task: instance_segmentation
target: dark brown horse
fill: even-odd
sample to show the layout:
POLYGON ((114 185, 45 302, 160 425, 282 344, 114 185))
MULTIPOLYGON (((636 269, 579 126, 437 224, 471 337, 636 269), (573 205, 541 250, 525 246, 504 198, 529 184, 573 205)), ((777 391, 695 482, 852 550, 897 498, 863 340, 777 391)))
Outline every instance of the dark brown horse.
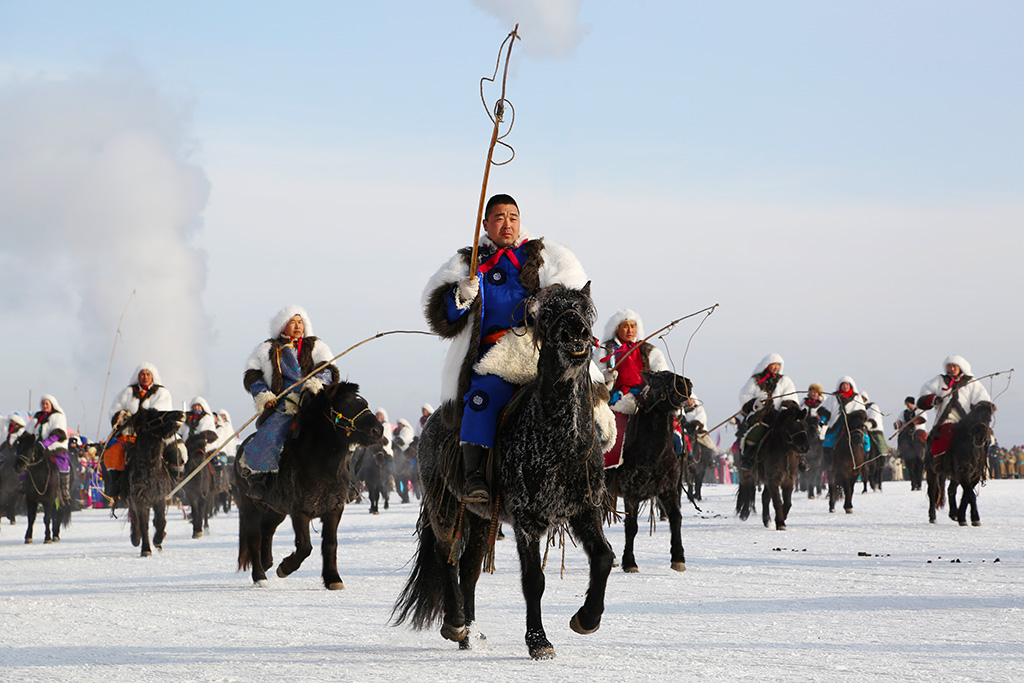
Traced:
POLYGON ((842 412, 838 419, 841 424, 839 435, 832 450, 832 464, 829 476, 829 513, 834 512, 836 501, 844 495, 844 509, 847 514, 853 514, 853 498, 856 481, 863 472, 865 459, 864 440, 866 432, 867 414, 864 410, 857 410, 849 414, 842 412))
POLYGON ((797 469, 800 455, 808 451, 809 445, 805 410, 792 401, 784 401, 779 410, 771 409, 763 420, 769 427, 753 454, 751 470, 741 470, 737 499, 736 511, 742 520, 747 519, 753 506, 758 483, 762 486, 762 521, 766 528, 770 526, 772 505, 775 511, 776 530, 786 530, 786 522, 792 503, 792 493, 796 485, 797 469))
POLYGON ((61 502, 61 489, 58 469, 47 450, 33 433, 26 431, 18 439, 15 446, 16 458, 14 468, 16 472, 25 474, 25 498, 27 517, 26 544, 33 543, 33 529, 39 505, 43 506, 44 542, 48 544, 60 540, 60 530, 62 526, 67 526, 70 520, 71 505, 61 502))
POLYGON ((961 526, 967 526, 967 508, 970 507, 970 518, 972 526, 981 526, 980 517, 977 506, 977 485, 985 480, 988 447, 992 440, 991 419, 996 407, 991 402, 981 401, 973 407, 968 415, 958 423, 948 450, 940 458, 939 467, 948 479, 949 516, 961 526), (962 488, 961 501, 957 504, 957 487, 962 488))
POLYGON ((166 497, 172 487, 172 480, 164 457, 165 441, 175 435, 185 419, 183 411, 159 411, 151 409, 140 409, 128 422, 129 428, 134 432, 135 440, 126 451, 126 472, 128 487, 127 499, 131 529, 132 546, 141 547, 141 557, 151 556, 153 546, 161 550, 166 528, 166 497), (149 536, 150 511, 153 515, 153 541, 151 546, 149 536))
POLYGON ((370 445, 380 440, 384 430, 353 383, 330 383, 316 395, 302 390, 294 429, 282 452, 279 471, 268 478, 266 494, 259 503, 248 497, 249 483, 242 471, 244 444, 240 447, 235 463, 235 477, 238 488, 239 533, 238 570, 251 569, 252 580, 259 586, 266 581, 266 573, 273 565, 272 541, 277 527, 290 515, 295 535, 295 550, 278 565, 277 576, 283 578, 296 571, 312 551, 309 522, 318 517, 321 521, 322 580, 327 589, 338 590, 345 588, 337 568, 338 528, 345 506, 353 494, 350 461, 355 445, 370 445))
MULTIPOLYGON (((512 525, 515 532, 522 590, 526 603, 526 643, 532 659, 547 659, 556 655, 541 621, 541 600, 546 586, 539 547, 548 531, 566 525, 590 560, 589 585, 583 605, 568 622, 574 632, 587 635, 599 629, 604 609, 604 595, 614 555, 602 529, 602 506, 605 490, 602 453, 594 418, 594 385, 589 376, 594 310, 587 285, 580 291, 553 284, 539 293, 535 332, 540 352, 537 377, 513 398, 498 429, 496 447, 499 452, 500 487, 492 488, 498 519, 512 525)), ((488 544, 489 530, 497 528, 492 507, 481 503, 460 504, 464 486, 458 431, 445 423, 441 409, 426 422, 419 444, 419 463, 424 489, 419 527, 419 543, 412 572, 392 611, 396 625, 408 619, 416 629, 441 622, 441 636, 470 648, 470 629, 475 620, 475 590, 488 544)))
POLYGON ((668 518, 671 534, 671 568, 677 571, 685 571, 685 558, 681 535, 681 511, 680 506, 682 483, 681 459, 676 455, 673 445, 673 417, 690 397, 693 388, 690 380, 669 371, 644 373, 646 387, 637 397, 637 412, 629 418, 623 439, 621 465, 606 472, 608 491, 623 498, 625 513, 625 543, 621 563, 623 571, 634 574, 639 571, 634 554, 634 541, 637 533, 640 507, 645 500, 657 501, 668 518))

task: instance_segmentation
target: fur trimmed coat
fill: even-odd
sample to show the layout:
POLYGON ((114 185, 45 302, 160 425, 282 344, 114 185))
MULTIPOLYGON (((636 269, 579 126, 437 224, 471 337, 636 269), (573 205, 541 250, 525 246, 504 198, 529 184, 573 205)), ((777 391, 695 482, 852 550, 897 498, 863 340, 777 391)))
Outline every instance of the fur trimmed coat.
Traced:
MULTIPOLYGON (((243 379, 243 387, 253 397, 256 408, 261 415, 256 424, 260 424, 275 409, 267 403, 286 388, 278 362, 282 347, 288 342, 281 337, 266 339, 254 349, 246 363, 243 379)), ((323 363, 331 360, 334 355, 326 343, 314 336, 303 337, 298 356, 302 376, 306 376, 323 363)), ((305 381, 304 387, 297 388, 293 393, 297 394, 300 388, 308 388, 316 394, 324 385, 340 381, 340 372, 332 362, 323 371, 305 381)))
POLYGON ((826 433, 833 431, 835 425, 843 413, 849 416, 859 411, 867 412, 867 406, 858 390, 856 382, 849 376, 843 376, 836 382, 835 391, 829 395, 819 412, 828 416, 826 433), (848 399, 841 399, 838 393, 841 386, 844 382, 849 384, 853 392, 852 396, 848 399))
POLYGON ((132 377, 134 381, 127 386, 112 404, 109 414, 112 426, 116 421, 117 417, 122 410, 134 415, 141 408, 148 408, 160 411, 169 411, 174 409, 173 402, 170 392, 162 385, 159 373, 154 365, 150 363, 142 363, 136 369, 132 377), (143 370, 149 370, 153 376, 153 383, 144 393, 140 387, 137 380, 139 373, 143 370))
POLYGON ((27 428, 30 432, 35 433, 39 441, 43 442, 52 437, 56 437, 47 447, 49 455, 68 454, 68 432, 66 416, 53 396, 47 394, 40 397, 44 400, 49 400, 53 410, 48 413, 39 412, 35 413, 27 428))
MULTIPOLYGON (((469 389, 471 376, 480 358, 482 302, 487 296, 478 296, 469 305, 466 314, 453 321, 448 319, 448 299, 461 281, 468 278, 472 248, 462 248, 429 279, 421 300, 425 317, 431 330, 451 342, 442 369, 441 412, 446 425, 456 428, 463 413, 463 397, 469 389)), ((543 238, 533 239, 523 230, 514 248, 525 245, 526 257, 519 272, 520 282, 529 295, 535 295, 542 289, 555 283, 579 290, 588 282, 585 272, 574 254, 565 247, 543 238)), ((533 355, 532 336, 528 335, 526 340, 514 334, 506 334, 492 350, 502 360, 493 362, 495 371, 500 367, 515 368, 516 377, 508 381, 521 384, 535 376, 537 357, 533 355)), ((485 234, 480 240, 478 259, 481 264, 499 250, 485 234)), ((481 277, 481 287, 487 287, 486 280, 481 277)), ((486 363, 482 370, 490 370, 486 363)))
POLYGON ((792 379, 784 374, 784 362, 781 356, 773 353, 766 356, 759 362, 751 376, 741 390, 739 396, 740 407, 744 409, 744 419, 748 413, 745 408, 748 402, 758 398, 764 400, 772 398, 775 410, 780 410, 783 400, 790 400, 799 403, 796 387, 792 379), (758 379, 771 363, 778 363, 780 366, 778 379, 772 391, 768 392, 758 383, 758 379))
POLYGON ((936 426, 945 423, 955 423, 967 415, 974 406, 983 401, 991 402, 990 395, 981 382, 970 382, 973 378, 971 366, 962 356, 950 355, 943 363, 943 368, 950 364, 957 364, 961 370, 960 380, 953 384, 952 377, 946 374, 939 374, 921 387, 917 406, 922 409, 935 408, 936 426), (949 405, 954 392, 956 393, 956 406, 949 405))

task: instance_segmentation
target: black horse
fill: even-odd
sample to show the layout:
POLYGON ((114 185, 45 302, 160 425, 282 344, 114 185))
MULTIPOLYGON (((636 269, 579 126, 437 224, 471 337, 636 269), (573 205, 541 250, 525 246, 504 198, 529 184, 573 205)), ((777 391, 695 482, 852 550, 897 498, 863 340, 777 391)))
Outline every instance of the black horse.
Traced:
POLYGON ((161 550, 166 528, 166 498, 172 487, 172 480, 165 457, 165 441, 173 437, 184 422, 185 414, 181 411, 160 411, 143 408, 129 418, 128 427, 134 432, 135 440, 126 451, 127 501, 129 512, 131 541, 133 546, 141 547, 141 557, 151 556, 153 546, 161 550), (153 515, 153 541, 151 546, 149 537, 150 511, 153 515))
POLYGON ((16 457, 15 472, 25 473, 25 498, 27 518, 26 544, 33 543, 33 529, 39 505, 43 506, 44 542, 48 544, 60 540, 60 529, 69 525, 71 508, 67 501, 61 501, 61 490, 59 472, 48 451, 33 433, 25 431, 18 439, 15 446, 16 457))
POLYGON ((421 495, 415 479, 418 475, 417 469, 414 463, 418 455, 418 436, 416 436, 405 449, 396 449, 393 464, 393 478, 396 490, 403 504, 411 502, 410 491, 413 491, 418 499, 421 495))
POLYGON ((808 426, 806 420, 807 412, 792 401, 784 401, 778 411, 771 407, 762 422, 769 426, 751 459, 752 467, 747 470, 740 468, 736 510, 742 521, 748 518, 755 500, 757 484, 762 484, 762 520, 765 527, 769 527, 771 520, 771 508, 774 507, 776 531, 786 530, 786 522, 792 503, 792 493, 795 487, 799 456, 809 450, 808 426))
POLYGON ((213 470, 210 463, 202 464, 206 456, 206 450, 209 440, 201 434, 196 434, 189 437, 185 443, 188 456, 184 467, 183 476, 188 476, 197 469, 201 467, 201 471, 191 478, 181 490, 182 496, 190 508, 190 513, 193 529, 192 539, 202 538, 204 527, 208 527, 208 518, 212 514, 214 505, 213 470))
MULTIPOLYGON (((912 491, 921 491, 924 464, 925 446, 927 439, 927 432, 922 429, 918 429, 915 425, 910 425, 899 432, 897 440, 898 452, 907 469, 912 491)), ((916 422, 923 423, 923 418, 918 418, 916 422)))
POLYGON ((7 518, 11 525, 16 522, 16 515, 19 511, 19 506, 24 504, 24 497, 19 490, 19 474, 16 470, 16 465, 18 461, 14 444, 4 441, 0 446, 0 517, 7 518))
POLYGON ((585 635, 598 629, 604 609, 604 594, 614 555, 602 530, 602 501, 605 491, 602 453, 594 418, 595 389, 588 372, 595 312, 587 284, 581 291, 554 285, 539 292, 534 337, 539 346, 538 376, 510 401, 497 432, 495 469, 501 476, 492 488, 492 505, 460 502, 464 485, 458 434, 437 412, 426 422, 419 445, 419 465, 424 488, 419 528, 419 543, 413 570, 393 610, 396 625, 408 619, 416 629, 442 622, 441 635, 465 648, 470 646, 469 630, 475 619, 475 590, 488 544, 489 529, 496 532, 498 519, 513 526, 520 563, 521 582, 527 608, 525 640, 531 657, 544 660, 555 655, 542 624, 541 601, 545 584, 539 545, 547 532, 566 523, 590 559, 590 585, 583 605, 570 620, 570 629, 585 635))
POLYGON ((637 412, 629 418, 623 439, 621 466, 607 471, 609 491, 623 498, 625 513, 625 543, 621 563, 623 571, 634 574, 639 571, 634 554, 634 542, 638 529, 638 520, 641 503, 646 500, 657 501, 668 518, 671 534, 671 568, 680 572, 685 571, 685 558, 681 535, 681 514, 682 466, 673 446, 673 418, 690 397, 693 388, 690 380, 669 371, 644 373, 646 386, 637 398, 637 412))
POLYGON ((683 425, 684 432, 690 443, 690 448, 687 452, 684 443, 684 452, 682 477, 687 499, 692 503, 702 501, 702 487, 708 470, 713 469, 716 461, 715 450, 701 443, 701 434, 698 429, 699 422, 691 421, 683 425))
POLYGON ((808 499, 813 499, 822 494, 825 489, 825 472, 830 468, 830 463, 825 463, 824 452, 820 431, 819 416, 814 412, 810 412, 806 418, 809 449, 804 457, 807 464, 807 470, 798 474, 798 486, 800 491, 806 491, 808 499))
POLYGON ((238 491, 239 533, 238 570, 251 569, 252 580, 258 585, 266 581, 266 571, 273 566, 272 544, 275 531, 287 516, 291 516, 295 537, 295 550, 278 565, 277 576, 283 578, 294 572, 311 553, 310 522, 318 517, 321 521, 322 578, 325 586, 333 591, 343 589, 344 585, 337 569, 337 531, 345 506, 353 492, 349 466, 354 446, 372 444, 381 438, 384 429, 358 392, 358 386, 350 383, 331 383, 316 394, 303 390, 300 395, 295 427, 282 452, 279 471, 268 476, 266 496, 259 503, 248 497, 249 484, 242 471, 244 444, 240 447, 234 466, 238 491))
POLYGON ((369 503, 369 514, 379 514, 379 501, 383 497, 384 509, 389 508, 390 482, 391 478, 389 472, 390 459, 384 450, 382 442, 365 447, 360 447, 355 450, 353 456, 353 467, 358 481, 362 482, 365 486, 369 503))
POLYGON ((838 437, 832 450, 832 464, 829 476, 829 513, 834 512, 836 502, 840 496, 844 495, 844 509, 847 514, 853 514, 853 496, 858 477, 863 473, 865 460, 864 440, 866 432, 867 415, 864 410, 857 410, 848 414, 844 412, 838 418, 842 423, 838 437))
POLYGON ((949 516, 961 526, 967 526, 967 508, 970 507, 970 518, 972 526, 981 526, 980 517, 977 506, 977 485, 985 480, 988 447, 992 441, 991 419, 996 407, 992 402, 982 401, 973 407, 968 415, 958 423, 949 447, 942 457, 940 466, 948 478, 949 516), (957 504, 957 487, 962 488, 961 501, 957 504))

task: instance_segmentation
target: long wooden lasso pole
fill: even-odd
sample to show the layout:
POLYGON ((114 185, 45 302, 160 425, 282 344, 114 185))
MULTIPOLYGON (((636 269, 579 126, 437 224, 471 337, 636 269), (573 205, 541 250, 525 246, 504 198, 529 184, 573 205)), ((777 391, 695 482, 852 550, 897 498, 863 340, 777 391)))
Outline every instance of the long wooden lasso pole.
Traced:
MULTIPOLYGON (((106 378, 103 395, 100 408, 96 434, 99 439, 102 422, 106 397, 107 393, 112 366, 118 340, 120 336, 120 331, 124 316, 132 299, 135 294, 135 290, 133 289, 119 319, 116 331, 106 378)), ((109 435, 104 444, 109 440, 109 435)))
POLYGON ((654 337, 660 333, 673 327, 682 321, 700 314, 706 312, 710 315, 720 305, 717 303, 711 306, 706 307, 695 312, 672 321, 649 335, 636 344, 619 359, 611 369, 613 373, 625 360, 630 355, 650 339, 654 337))
POLYGON ((512 127, 511 123, 505 133, 499 137, 499 128, 504 119, 505 106, 508 105, 512 111, 512 122, 514 122, 514 108, 505 98, 507 75, 512 48, 516 39, 520 39, 518 32, 518 23, 499 48, 498 59, 493 76, 489 78, 483 77, 480 82, 481 99, 487 112, 493 123, 493 127, 489 145, 478 206, 469 273, 475 280, 478 261, 478 247, 485 203, 490 169, 492 165, 503 165, 509 163, 512 159, 496 164, 492 161, 494 149, 497 143, 507 135, 512 127), (505 56, 505 63, 503 73, 500 98, 495 104, 493 117, 487 106, 483 91, 483 85, 484 81, 494 82, 501 64, 501 54, 507 42, 508 47, 505 56))
MULTIPOLYGON (((329 366, 337 360, 360 346, 379 338, 394 334, 418 334, 436 336, 433 332, 402 330, 391 331, 378 333, 351 346, 327 361, 323 362, 306 375, 277 394, 274 399, 275 403, 288 394, 293 389, 302 384, 308 379, 329 366)), ((262 413, 258 412, 252 416, 237 430, 212 452, 188 475, 171 490, 165 498, 169 501, 193 477, 250 424, 258 418, 262 413)))

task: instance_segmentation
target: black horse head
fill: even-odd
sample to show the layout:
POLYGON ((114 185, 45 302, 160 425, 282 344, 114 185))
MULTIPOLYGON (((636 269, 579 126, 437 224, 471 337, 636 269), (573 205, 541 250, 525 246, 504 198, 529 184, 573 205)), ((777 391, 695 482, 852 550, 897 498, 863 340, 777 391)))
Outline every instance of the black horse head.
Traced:
POLYGON ((674 410, 680 410, 692 394, 692 382, 687 378, 668 371, 659 371, 655 372, 643 372, 642 376, 645 381, 645 388, 641 393, 639 402, 643 410, 649 411, 665 402, 674 410))
POLYGON ((790 444, 800 453, 807 453, 810 449, 810 439, 808 433, 807 415, 808 411, 798 407, 796 403, 791 401, 784 401, 773 424, 774 428, 779 431, 784 442, 790 444))
POLYGON ((312 401, 309 408, 315 410, 322 409, 324 415, 331 424, 334 430, 339 431, 356 443, 365 446, 370 446, 380 441, 383 434, 383 428, 376 416, 369 408, 367 402, 358 392, 359 388, 356 384, 344 382, 337 382, 327 385, 318 395, 310 395, 303 391, 302 405, 305 409, 307 401, 312 401))
POLYGON ((141 408, 130 419, 130 424, 137 437, 152 437, 158 439, 164 439, 174 436, 184 423, 186 415, 183 411, 161 411, 153 409, 141 408))
POLYGON ((974 446, 977 447, 987 446, 991 439, 991 430, 990 425, 993 414, 996 409, 995 405, 988 401, 981 401, 972 408, 966 420, 974 446))
POLYGON ((21 473, 28 467, 37 464, 44 459, 46 450, 34 434, 26 430, 18 438, 15 443, 15 453, 17 457, 15 464, 15 471, 21 473))
POLYGON ((590 296, 590 281, 582 289, 576 290, 556 284, 541 290, 537 297, 537 310, 535 316, 535 341, 543 349, 548 348, 556 351, 562 364, 568 366, 584 366, 590 363, 593 340, 592 327, 596 317, 596 311, 590 296))

